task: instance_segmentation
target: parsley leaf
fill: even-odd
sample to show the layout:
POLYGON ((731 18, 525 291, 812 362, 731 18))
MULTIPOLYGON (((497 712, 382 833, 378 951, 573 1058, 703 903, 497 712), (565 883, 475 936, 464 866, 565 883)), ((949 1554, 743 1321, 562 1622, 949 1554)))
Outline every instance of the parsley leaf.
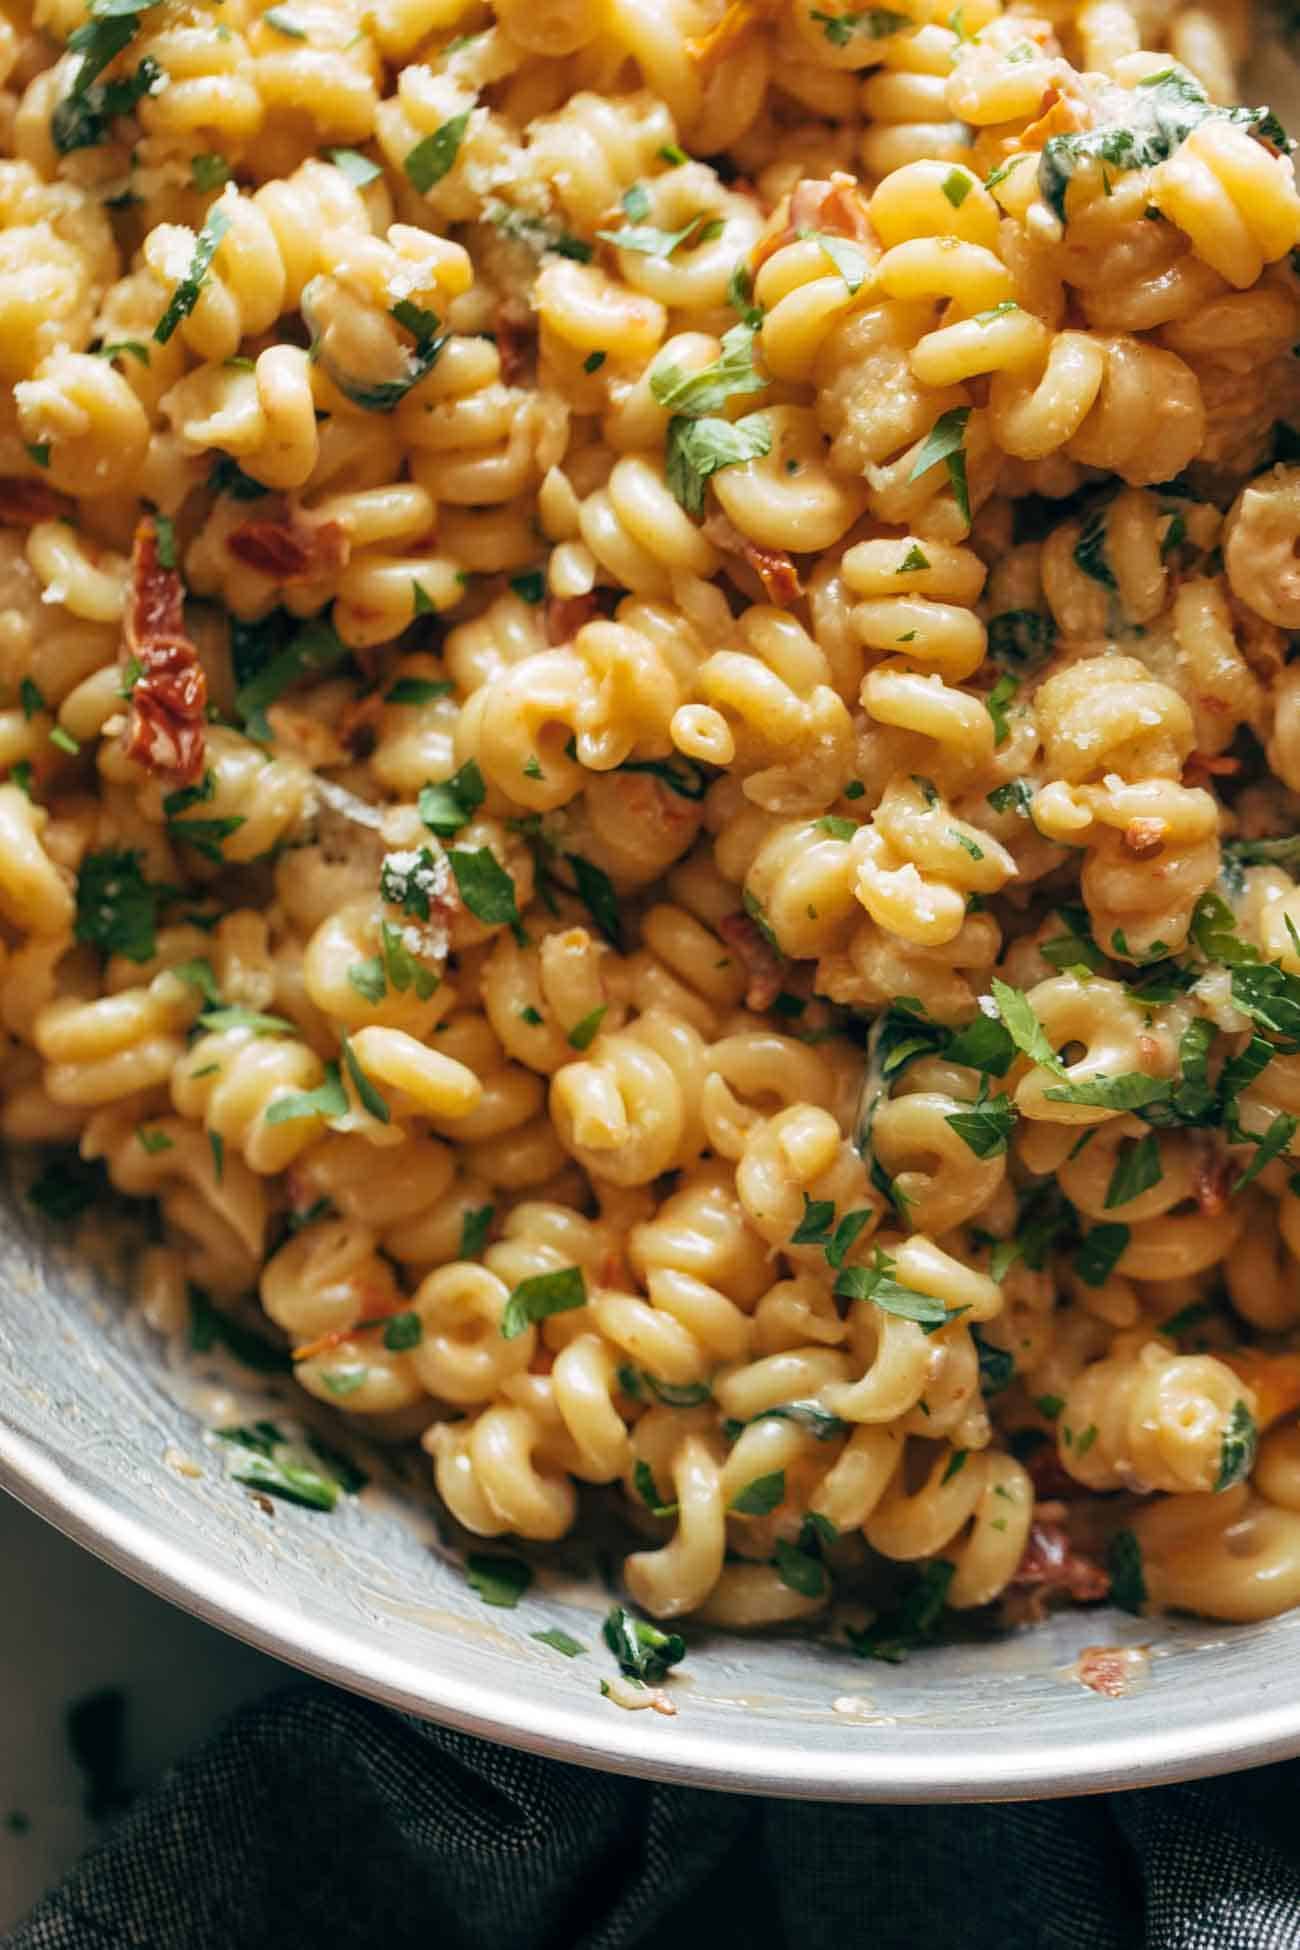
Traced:
POLYGON ((1051 655, 1055 639, 1055 623, 1050 615, 1027 609, 1003 612, 991 618, 987 626, 988 652, 994 661, 1022 673, 1034 669, 1051 655))
POLYGON ((348 650, 330 624, 317 620, 300 629, 285 646, 240 686, 235 698, 235 707, 250 738, 262 743, 273 743, 273 734, 265 715, 266 709, 302 678, 321 674, 333 668, 348 655, 348 650))
POLYGON ((1010 672, 1005 672, 984 699, 986 709, 994 726, 995 746, 1003 744, 1009 736, 1010 724, 1007 709, 1014 699, 1020 687, 1020 680, 1010 672))
POLYGON ((514 1609, 533 1581, 533 1570, 522 1560, 504 1554, 490 1553, 470 1553, 466 1560, 467 1580, 472 1590, 487 1604, 504 1609, 514 1609))
POLYGON ((105 140, 111 122, 127 114, 164 79, 164 71, 152 57, 146 55, 133 74, 80 90, 75 85, 70 94, 56 105, 50 120, 51 137, 56 151, 61 155, 97 146, 105 140))
POLYGON ((1231 1194, 1235 1195, 1251 1182, 1277 1157, 1287 1151, 1300 1126, 1300 1119, 1286 1113, 1278 1113, 1263 1136, 1258 1139, 1255 1153, 1250 1163, 1231 1188, 1231 1194))
POLYGON ((440 986, 440 977, 413 954, 407 946, 400 929, 385 920, 380 926, 384 976, 395 991, 402 994, 412 989, 418 1000, 428 1000, 440 986))
POLYGON ((766 1409, 750 1419, 757 1422, 766 1419, 787 1420, 804 1429, 820 1441, 832 1441, 846 1433, 851 1426, 814 1400, 797 1400, 766 1409))
POLYGON ((604 1641, 626 1676, 642 1683, 653 1683, 665 1677, 668 1669, 682 1660, 686 1652, 685 1642, 679 1635, 666 1633, 648 1622, 636 1617, 622 1607, 614 1606, 607 1617, 601 1630, 604 1641))
POLYGON ((168 342, 184 319, 194 311, 217 249, 230 227, 231 217, 219 204, 211 208, 197 237, 189 268, 184 278, 179 282, 153 332, 153 339, 161 345, 168 342))
POLYGON ((1139 1072, 1130 1072, 1114 1077, 1099 1076, 1089 1080, 1048 1088, 1044 1094, 1050 1100, 1103 1108, 1115 1111, 1137 1111, 1152 1104, 1168 1102, 1174 1092, 1174 1080, 1151 1077, 1139 1072))
POLYGON ((191 157, 191 177, 194 187, 201 192, 206 193, 220 188, 231 178, 232 172, 225 158, 218 153, 209 152, 191 157))
POLYGON ((1283 1039, 1278 1046, 1283 1053, 1300 1053, 1300 978, 1289 975, 1277 964, 1234 966, 1231 978, 1232 999, 1235 1006, 1262 1028, 1283 1039))
POLYGON ((27 1201, 48 1220, 54 1223, 67 1223, 79 1217, 110 1190, 106 1169, 102 1160, 83 1160, 74 1148, 60 1151, 46 1162, 27 1190, 27 1201))
POLYGON ((77 878, 75 939, 137 962, 149 961, 155 953, 156 919, 160 890, 144 879, 139 853, 106 851, 84 855, 77 878))
POLYGON ((836 1209, 832 1200, 812 1200, 805 1191, 803 1216, 790 1240, 791 1245, 812 1245, 823 1246, 829 1242, 836 1209))
POLYGON ((508 924, 518 927, 519 921, 515 883, 488 846, 475 849, 452 848, 447 855, 463 904, 469 912, 486 925, 508 924))
POLYGON ((608 1008, 606 1003, 592 1010, 570 1030, 566 1039, 570 1046, 578 1051, 586 1051, 595 1039, 608 1008))
POLYGON ((473 111, 468 110, 444 123, 424 138, 406 155, 403 165, 406 176, 417 192, 424 195, 446 176, 455 163, 473 111))
POLYGON ((390 1110, 385 1100, 364 1072, 352 1048, 350 1039, 346 1033, 341 1033, 340 1041, 344 1067, 356 1093, 361 1107, 382 1124, 389 1124, 391 1117, 390 1110))
POLYGON ((1153 1131, 1136 1140, 1123 1143, 1120 1148, 1104 1200, 1104 1207, 1108 1210, 1128 1203, 1160 1182, 1163 1176, 1158 1139, 1153 1131))
POLYGON ((902 1663, 912 1650, 934 1638, 940 1622, 956 1567, 949 1560, 935 1559, 921 1569, 915 1582, 899 1604, 883 1613, 865 1630, 848 1629, 846 1634, 852 1650, 860 1657, 879 1659, 893 1664, 902 1663))
POLYGON ((1107 1566, 1111 1579, 1110 1598, 1115 1605, 1138 1616, 1148 1599, 1140 1545, 1134 1532, 1127 1528, 1114 1533, 1107 1550, 1107 1566))
POLYGON ((620 250, 657 258, 670 259, 677 249, 689 242, 692 248, 719 235, 722 225, 701 212, 692 217, 687 224, 672 232, 651 226, 626 226, 617 231, 597 229, 595 236, 620 250))
POLYGON ((772 450, 771 423, 765 413, 753 413, 733 422, 720 418, 689 419, 678 416, 669 422, 666 449, 666 479, 675 498, 688 513, 697 516, 703 513, 705 484, 717 471, 764 457, 772 450))
POLYGON ((843 1269, 837 1277, 833 1291, 838 1296, 854 1300, 870 1300, 887 1312, 916 1322, 930 1331, 945 1324, 951 1316, 943 1300, 911 1289, 895 1279, 896 1261, 878 1248, 870 1267, 856 1266, 843 1269))
POLYGON ((581 1643, 559 1628, 549 1628, 543 1631, 530 1633, 530 1637, 569 1658, 585 1655, 587 1648, 581 1643))
POLYGON ((1119 586, 1107 560, 1106 549, 1108 533, 1105 508, 1095 510, 1085 521, 1073 552, 1074 562, 1083 574, 1109 590, 1116 590, 1119 586))
POLYGON ((737 1514, 760 1517, 768 1515, 784 1501, 786 1490, 785 1472, 782 1468, 752 1480, 731 1500, 730 1509, 737 1514))
POLYGON ((1139 80, 1126 107, 1127 122, 1106 124, 1077 133, 1051 136, 1044 144, 1038 171, 1039 192, 1063 224, 1067 222, 1066 192, 1081 162, 1087 161, 1122 170, 1148 167, 1169 158, 1197 126, 1214 119, 1234 123, 1286 154, 1293 146, 1268 109, 1224 108, 1213 105, 1186 69, 1172 66, 1139 80))
POLYGON ((666 1517, 676 1513, 678 1506, 675 1502, 665 1503, 661 1501, 652 1469, 644 1459, 637 1459, 634 1470, 634 1485, 642 1501, 654 1516, 666 1517))
POLYGON ((587 908, 601 934, 621 953, 624 949, 624 939, 617 894, 608 875, 580 854, 565 854, 565 859, 574 872, 577 894, 587 908))
POLYGON ((1247 1477, 1254 1465, 1258 1444, 1258 1432, 1254 1421, 1243 1400, 1237 1399, 1222 1438, 1219 1470, 1214 1486, 1214 1493, 1221 1493, 1247 1477))
POLYGON ((1013 1355, 1006 1350, 982 1338, 977 1328, 972 1328, 971 1336, 977 1350, 981 1388, 986 1397, 1000 1393, 1009 1386, 1015 1375, 1015 1363, 1013 1355))
POLYGON ((315 1089, 307 1092, 289 1092, 272 1098, 264 1112, 264 1121, 268 1126, 315 1116, 325 1120, 344 1116, 349 1108, 349 1101, 342 1083, 338 1066, 332 1062, 325 1065, 325 1081, 315 1089))
POLYGON ((494 1206, 489 1205, 468 1210, 462 1215, 461 1231, 458 1254, 461 1259, 473 1260, 481 1253, 485 1245, 494 1214, 494 1206))
POLYGON ((431 680, 408 676, 396 680, 384 697, 384 703, 412 706, 417 706, 451 695, 455 687, 450 680, 431 680))
POLYGON ((1113 1272, 1129 1243, 1130 1229, 1127 1225, 1116 1223, 1096 1225, 1086 1233, 1078 1246, 1075 1259, 1076 1270, 1085 1283, 1095 1287, 1103 1285, 1113 1272))
POLYGON ((855 294, 866 280, 869 270, 867 258, 860 248, 843 237, 807 229, 798 232, 801 239, 815 241, 843 279, 850 294, 855 294))
POLYGON ((511 1340, 523 1333, 528 1326, 557 1313, 584 1307, 587 1302, 585 1279, 581 1267, 570 1267, 527 1278, 514 1287, 503 1312, 500 1331, 504 1339, 511 1340))
POLYGON ((419 814, 424 824, 439 837, 452 837, 468 823, 486 798, 486 789, 480 768, 471 758, 445 782, 426 784, 420 791, 418 799, 419 814))
POLYGON ((1016 1127, 1017 1113, 1011 1099, 1005 1095, 988 1097, 986 1081, 980 1099, 967 1110, 945 1116, 945 1121, 963 1140, 969 1149, 980 1159, 1001 1156, 1006 1152, 1010 1138, 1016 1127))
POLYGON ((355 188, 364 188, 381 176, 382 172, 379 166, 356 150, 345 148, 334 148, 327 152, 331 161, 355 188))
POLYGON ((802 1596, 812 1599, 824 1596, 827 1586, 827 1576, 825 1568, 819 1559, 779 1538, 775 1541, 773 1562, 781 1582, 802 1596))
POLYGON ((882 8, 870 8, 839 14, 812 9, 808 18, 822 25, 824 36, 833 47, 844 48, 857 36, 874 41, 886 38, 914 25, 909 15, 882 8))
POLYGON ((913 482, 941 462, 946 466, 955 502, 964 521, 969 524, 971 517, 964 446, 966 429, 971 409, 967 407, 953 408, 939 417, 922 445, 908 477, 913 482))
POLYGON ((991 990, 1001 1019, 1017 1048, 1035 1063, 1049 1069, 1054 1075, 1065 1076, 1064 1067, 1037 1018, 1027 996, 1021 991, 995 977, 991 980, 991 990))

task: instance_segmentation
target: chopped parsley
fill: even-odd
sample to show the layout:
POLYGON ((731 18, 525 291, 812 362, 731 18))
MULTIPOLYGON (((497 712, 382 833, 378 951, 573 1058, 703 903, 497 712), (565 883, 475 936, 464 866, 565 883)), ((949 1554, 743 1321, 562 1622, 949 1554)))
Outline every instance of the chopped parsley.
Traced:
POLYGON ((1074 562, 1084 575, 1109 590, 1116 590, 1118 585, 1106 554, 1108 534, 1106 510, 1096 509, 1084 522, 1073 552, 1074 562))
POLYGON ((1163 1175, 1160 1156, 1159 1142, 1154 1132, 1149 1132, 1139 1139, 1124 1141, 1120 1147, 1104 1201, 1105 1209, 1110 1210, 1129 1203, 1160 1182, 1163 1175))
POLYGON ((1005 1095, 989 1097, 986 1077, 981 1079, 981 1095, 969 1109, 947 1115, 945 1121, 976 1156, 982 1159, 1004 1155, 1016 1126, 1017 1113, 1010 1097, 1005 1095))
POLYGON ((994 977, 991 982, 991 990, 1000 1018, 1016 1047, 1033 1062, 1048 1069, 1055 1075, 1064 1076, 1064 1069, 1025 993, 994 977))
POLYGON ((361 1107, 379 1122, 386 1125, 390 1122, 391 1114, 387 1103, 363 1071, 346 1033, 341 1033, 340 1040, 343 1065, 356 1093, 361 1107))
POLYGON ((965 435, 971 409, 966 407, 952 409, 940 416, 922 444, 908 478, 915 481, 941 463, 946 467, 955 502, 964 521, 969 524, 971 517, 969 498, 965 448, 965 435))
POLYGON ((797 233, 801 239, 816 242, 844 281, 850 294, 856 294, 865 281, 869 273, 868 261, 861 248, 846 239, 832 234, 804 229, 797 233))
POLYGON ((462 1217, 458 1256, 464 1260, 473 1260, 483 1251, 494 1215, 494 1206, 488 1205, 467 1210, 462 1217))
POLYGON ((884 1311, 917 1322, 930 1333, 953 1317, 943 1300, 908 1287, 894 1277, 897 1269, 895 1260, 877 1247, 871 1266, 855 1266, 843 1269, 837 1277, 833 1291, 838 1296, 854 1300, 871 1300, 884 1311))
POLYGON ((766 1475, 756 1478, 744 1487, 731 1501, 730 1509, 737 1514, 759 1517, 768 1515, 784 1501, 786 1490, 785 1470, 779 1469, 766 1475))
MULTIPOLYGON (((164 71, 152 57, 146 56, 131 75, 104 83, 85 83, 90 54, 86 55, 68 96, 57 104, 50 119, 51 139, 59 155, 97 146, 107 138, 110 123, 131 112, 142 98, 151 93, 165 80, 164 71)), ((96 29, 131 25, 126 39, 133 38, 138 23, 134 17, 154 0, 145 0, 128 15, 119 13, 110 18, 104 13, 88 23, 93 38, 96 29)), ((66 44, 71 49, 85 29, 78 29, 66 44)), ((91 75, 102 70, 94 68, 91 75)))
POLYGON ((509 585, 514 594, 531 606, 539 605, 544 599, 546 586, 544 570, 539 568, 522 572, 509 578, 509 585))
POLYGON ((549 1628, 543 1631, 533 1632, 528 1636, 569 1658, 585 1655, 587 1648, 581 1643, 559 1628, 549 1628))
POLYGON ((486 1604, 503 1609, 514 1609, 533 1581, 533 1571, 529 1565, 517 1558, 504 1554, 471 1552, 466 1559, 466 1575, 470 1587, 486 1604))
POLYGON ((397 679, 384 696, 384 703, 411 706, 418 706, 451 695, 455 687, 450 680, 432 680, 408 676, 397 679))
POLYGON ((991 618, 987 626, 988 650, 993 661, 1023 674, 1045 662, 1052 652, 1055 640, 1055 622, 1049 615, 1027 609, 1003 612, 991 618))
POLYGON ((330 1062, 325 1064, 325 1079, 321 1085, 309 1092, 286 1092, 272 1097, 262 1114, 267 1125, 318 1117, 326 1121, 345 1116, 350 1106, 337 1064, 330 1062))
POLYGON ((1242 126, 1260 141, 1286 155, 1293 146, 1282 127, 1266 108, 1222 107, 1212 103, 1188 71, 1174 65, 1139 79, 1126 104, 1127 122, 1102 125, 1076 133, 1049 136, 1043 146, 1038 173, 1039 192, 1064 226, 1067 221, 1066 198, 1069 185, 1080 165, 1088 161, 1103 168, 1122 170, 1150 167, 1171 157, 1193 130, 1208 121, 1225 121, 1242 126))
POLYGON ((153 333, 154 340, 161 344, 168 342, 184 319, 192 313, 197 303, 217 249, 230 227, 231 217, 219 204, 210 209, 197 238, 188 271, 176 287, 153 333))
POLYGON ((664 1632, 652 1624, 635 1616, 622 1607, 614 1606, 603 1624, 602 1636, 624 1675, 643 1684, 653 1684, 666 1676, 668 1669, 682 1660, 686 1652, 685 1642, 680 1636, 664 1632))
POLYGON ((935 1639, 956 1567, 946 1559, 935 1559, 920 1570, 910 1588, 898 1604, 883 1613, 865 1630, 847 1629, 847 1636, 851 1649, 860 1657, 877 1659, 895 1664, 903 1662, 914 1649, 935 1639))
POLYGON ((1006 709, 1013 701, 1020 687, 1020 681, 1013 673, 1005 672, 986 696, 984 702, 994 727, 995 747, 1004 744, 1010 732, 1010 722, 1006 709))
POLYGON ((1237 1399, 1222 1438, 1219 1470, 1214 1486, 1215 1493, 1221 1493, 1246 1478, 1254 1465, 1258 1443, 1258 1432, 1254 1421, 1243 1400, 1237 1399))
POLYGON ((810 9, 809 18, 822 26, 824 37, 833 47, 843 48, 859 37, 873 41, 882 40, 914 25, 912 18, 908 15, 882 8, 871 8, 842 14, 810 9))
POLYGON ((317 619, 297 631, 283 647, 240 683, 235 699, 235 708, 249 737, 261 743, 273 743, 273 734, 265 715, 268 708, 301 679, 331 670, 347 656, 348 650, 330 624, 317 619))
POLYGON ((230 166, 224 157, 217 153, 209 152, 192 157, 190 166, 192 183, 198 191, 205 193, 221 188, 231 177, 232 173, 230 166))
POLYGON ((703 510, 705 481, 721 468, 761 457, 771 451, 771 425, 764 414, 752 414, 733 422, 716 416, 721 405, 734 396, 763 390, 769 382, 754 367, 755 327, 742 321, 722 336, 720 359, 694 373, 686 373, 677 365, 660 363, 650 373, 650 389, 655 399, 671 413, 666 446, 667 479, 672 492, 687 512, 698 516, 703 510))
POLYGON ((1120 1608, 1139 1616, 1148 1599, 1140 1544, 1134 1532, 1126 1528, 1116 1532, 1111 1539, 1107 1551, 1107 1566, 1110 1576, 1110 1595, 1112 1602, 1120 1608))
POLYGON ((27 1200, 45 1219, 53 1223, 66 1224, 80 1217, 93 1205, 108 1194, 109 1186, 106 1169, 102 1160, 84 1160, 74 1148, 58 1151, 46 1162, 27 1190, 27 1200))
POLYGON ((447 855, 464 907, 477 919, 489 926, 507 924, 517 929, 520 921, 514 881, 488 846, 475 849, 452 848, 447 855))
POLYGON ((446 176, 456 162, 470 119, 471 109, 443 123, 433 132, 421 140, 405 157, 403 167, 407 178, 418 193, 424 195, 446 176))
POLYGON ((1099 1287, 1111 1276, 1129 1243, 1130 1229, 1127 1225, 1116 1223, 1103 1223, 1095 1226, 1083 1236, 1075 1255, 1075 1268, 1081 1279, 1090 1286, 1099 1287))
POLYGON ((600 933, 621 953, 624 949, 624 938, 617 894, 608 874, 580 854, 566 854, 565 858, 574 873, 577 894, 587 908, 600 933))
POLYGON ((583 1307, 587 1304, 585 1278, 581 1268, 573 1266, 548 1273, 529 1277, 518 1284, 511 1293, 501 1318, 501 1336, 507 1340, 517 1338, 529 1326, 554 1314, 583 1307))
POLYGON ((474 760, 470 759, 445 782, 427 784, 419 791, 418 809, 422 822, 440 838, 452 837, 467 825, 486 799, 486 788, 480 769, 474 760))
POLYGON ((383 175, 379 165, 355 150, 347 148, 334 148, 327 152, 330 160, 355 188, 362 189, 383 175))
POLYGON ((110 955, 119 954, 138 962, 150 961, 156 950, 156 921, 160 890, 144 878, 138 853, 106 851, 84 855, 77 877, 75 938, 110 955))
POLYGON ((598 1033, 607 1011, 608 1005, 600 1005, 591 1011, 577 1023, 569 1032, 566 1040, 573 1049, 585 1052, 591 1045, 598 1033))
POLYGON ((775 1543, 772 1561, 781 1582, 800 1595, 813 1600, 825 1595, 828 1580, 825 1568, 820 1559, 778 1537, 775 1543))

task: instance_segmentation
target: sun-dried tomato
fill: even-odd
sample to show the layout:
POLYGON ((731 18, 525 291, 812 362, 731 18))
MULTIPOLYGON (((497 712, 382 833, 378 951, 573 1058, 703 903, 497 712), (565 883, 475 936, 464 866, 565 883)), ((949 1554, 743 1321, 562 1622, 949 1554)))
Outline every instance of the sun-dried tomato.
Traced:
POLYGON ((229 534, 226 545, 230 554, 247 566, 281 584, 305 581, 334 573, 346 565, 350 551, 350 536, 342 523, 332 520, 306 522, 290 517, 283 519, 256 519, 244 523, 229 534))
POLYGON ((130 588, 124 623, 124 656, 134 678, 129 695, 124 747, 126 755, 152 771, 184 781, 198 780, 204 770, 207 682, 197 651, 184 629, 184 587, 178 570, 161 562, 157 521, 148 515, 137 526, 133 544, 130 588))

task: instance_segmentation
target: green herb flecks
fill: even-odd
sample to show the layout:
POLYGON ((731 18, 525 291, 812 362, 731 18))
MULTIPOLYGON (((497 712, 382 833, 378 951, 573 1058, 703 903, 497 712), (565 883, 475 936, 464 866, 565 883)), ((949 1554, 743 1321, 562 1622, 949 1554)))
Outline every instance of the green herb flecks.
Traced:
POLYGON ((518 1284, 511 1293, 501 1318, 501 1336, 510 1341, 524 1332, 527 1327, 555 1314, 583 1307, 588 1303, 583 1270, 575 1265, 549 1273, 531 1276, 518 1284))
POLYGON ((466 1577, 471 1588, 486 1604, 503 1609, 514 1609, 533 1581, 533 1569, 520 1559, 504 1554, 471 1552, 466 1559, 466 1577))
POLYGON ((899 1603, 883 1613, 864 1631, 847 1630, 849 1646, 860 1657, 877 1659, 894 1664, 902 1663, 912 1651, 936 1638, 956 1566, 947 1560, 935 1558, 918 1573, 915 1581, 899 1603))
POLYGON ((1076 133, 1050 136, 1043 147, 1038 174, 1039 193, 1063 224, 1067 222, 1066 194, 1081 164, 1122 171, 1150 167, 1171 157, 1194 130, 1208 121, 1227 121, 1241 126, 1270 148, 1287 155, 1294 146, 1268 108, 1222 107, 1211 103, 1202 88, 1185 69, 1172 66, 1141 78, 1125 103, 1125 121, 1101 125, 1076 133))

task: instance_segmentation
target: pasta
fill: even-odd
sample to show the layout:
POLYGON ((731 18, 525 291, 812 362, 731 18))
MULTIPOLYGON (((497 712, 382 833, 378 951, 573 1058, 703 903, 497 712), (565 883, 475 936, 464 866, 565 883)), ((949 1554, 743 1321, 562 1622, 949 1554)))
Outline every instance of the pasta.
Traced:
POLYGON ((625 1591, 648 1614, 744 1627, 817 1619, 860 1655, 900 1658, 955 1608, 1023 1622, 1061 1598, 1257 1619, 1300 1600, 1300 682, 1287 655, 1300 622, 1300 207, 1287 136, 1267 108, 1237 107, 1238 21, 1200 8, 994 0, 856 11, 797 0, 493 1, 37 2, 15 31, 9 147, 0 171, 0 975, 0 1132, 39 1152, 31 1196, 64 1219, 102 1191, 136 1227, 149 1318, 195 1317, 276 1343, 306 1391, 379 1440, 420 1440, 439 1499, 468 1536, 554 1543, 598 1496, 632 1532, 625 1591))

